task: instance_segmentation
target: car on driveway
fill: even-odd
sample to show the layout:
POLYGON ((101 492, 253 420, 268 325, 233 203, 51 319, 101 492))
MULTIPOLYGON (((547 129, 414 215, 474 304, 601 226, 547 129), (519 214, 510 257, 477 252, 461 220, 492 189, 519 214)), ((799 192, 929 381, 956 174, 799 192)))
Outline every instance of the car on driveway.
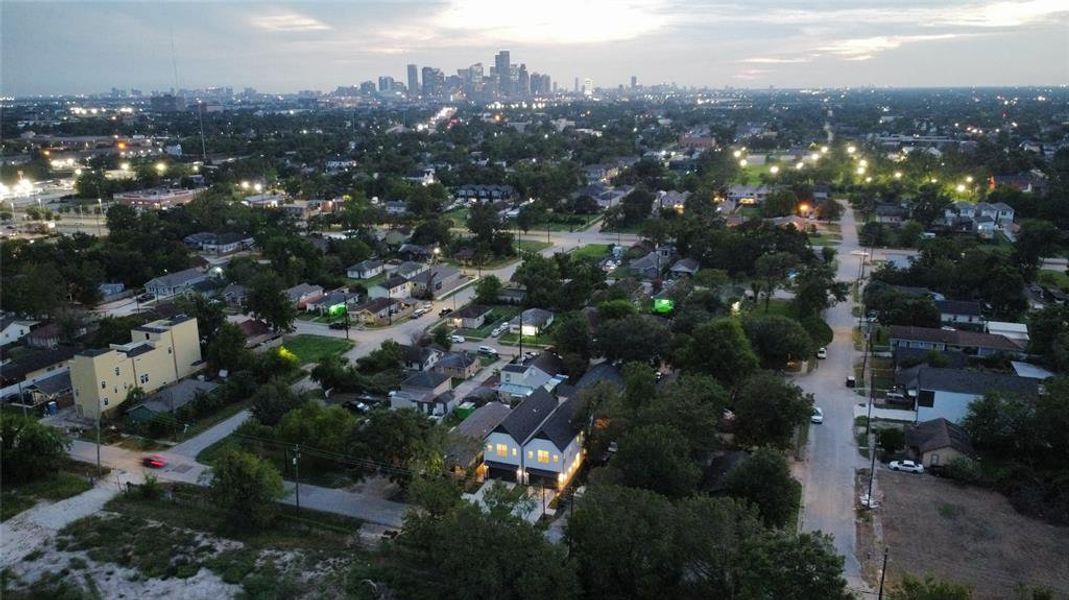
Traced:
POLYGON ((137 302, 147 302, 155 299, 155 295, 151 293, 146 293, 137 297, 137 302))
POLYGON ((924 472, 924 467, 922 464, 909 460, 904 460, 900 461, 893 461, 889 464, 889 468, 894 471, 899 471, 915 473, 919 474, 924 472))
POLYGON ((439 317, 443 317, 453 312, 453 308, 444 308, 439 311, 439 317))
POLYGON ((159 455, 151 455, 143 457, 142 462, 143 466, 155 469, 163 469, 167 464, 166 459, 159 455))
POLYGON ((819 359, 826 359, 827 357, 827 348, 825 347, 820 347, 816 352, 816 357, 819 359))
POLYGON ((465 343, 466 339, 462 336, 453 334, 455 335, 450 335, 450 342, 460 344, 465 343))
POLYGON ((821 408, 817 407, 813 407, 813 411, 811 415, 811 423, 818 424, 822 424, 824 420, 823 412, 821 408))
POLYGON ((346 322, 331 322, 328 327, 333 330, 340 330, 347 328, 346 322))

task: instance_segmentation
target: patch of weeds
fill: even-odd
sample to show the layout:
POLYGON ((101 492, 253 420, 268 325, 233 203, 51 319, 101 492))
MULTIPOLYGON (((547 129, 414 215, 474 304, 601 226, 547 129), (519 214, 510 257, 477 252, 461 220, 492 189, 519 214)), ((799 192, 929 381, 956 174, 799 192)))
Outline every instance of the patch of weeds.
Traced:
POLYGON ((279 572, 273 564, 268 564, 261 572, 251 575, 245 579, 242 585, 242 591, 237 598, 251 600, 281 600, 297 597, 301 591, 301 587, 293 577, 279 572))
POLYGON ((964 512, 964 508, 959 505, 947 503, 941 503, 937 509, 939 514, 946 519, 955 520, 964 512))
POLYGON ((43 551, 39 550, 35 550, 25 555, 22 562, 30 562, 35 561, 43 556, 43 551))
POLYGON ((204 564, 223 579, 227 584, 238 584, 247 576, 255 570, 258 556, 258 552, 250 549, 226 550, 208 561, 204 564))
POLYGON ((82 570, 88 567, 86 561, 79 557, 73 557, 69 560, 68 567, 69 569, 82 570))
POLYGON ((182 579, 186 579, 195 576, 201 569, 201 565, 187 562, 180 562, 175 565, 175 577, 182 579))
POLYGON ((201 565, 194 553, 201 545, 193 532, 151 522, 141 518, 108 514, 78 520, 61 530, 57 539, 57 548, 63 543, 65 549, 72 551, 84 550, 92 560, 101 563, 109 563, 134 569, 146 578, 189 577, 197 574, 201 565))

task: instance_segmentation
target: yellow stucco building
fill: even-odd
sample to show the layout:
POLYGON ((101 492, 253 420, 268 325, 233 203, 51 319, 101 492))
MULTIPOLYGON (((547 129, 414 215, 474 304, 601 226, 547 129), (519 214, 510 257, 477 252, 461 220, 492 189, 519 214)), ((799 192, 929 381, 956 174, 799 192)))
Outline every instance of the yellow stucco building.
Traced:
POLYGON ((202 363, 197 322, 193 317, 179 315, 174 317, 151 322, 131 330, 131 342, 124 344, 112 344, 110 348, 86 350, 75 355, 70 366, 71 382, 78 414, 84 417, 96 419, 100 411, 107 413, 115 409, 124 402, 130 389, 138 386, 148 394, 198 371, 202 363))

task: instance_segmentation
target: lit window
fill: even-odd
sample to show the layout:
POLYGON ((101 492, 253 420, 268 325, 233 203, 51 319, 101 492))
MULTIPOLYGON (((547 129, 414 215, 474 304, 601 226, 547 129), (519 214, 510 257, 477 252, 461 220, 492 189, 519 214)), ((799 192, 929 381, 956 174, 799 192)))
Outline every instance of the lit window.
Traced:
POLYGON ((532 459, 533 457, 533 451, 530 451, 530 449, 527 453, 527 457, 528 459, 532 459))
POLYGON ((559 463, 559 459, 560 459, 559 455, 555 454, 553 456, 553 462, 555 463, 559 463))
POLYGON ((488 443, 486 446, 486 450, 488 451, 492 451, 493 447, 493 445, 488 443))
POLYGON ((507 457, 508 453, 508 449, 507 445, 503 444, 497 444, 496 448, 496 452, 497 456, 502 457, 507 457))
POLYGON ((539 450, 538 452, 537 461, 540 463, 549 463, 549 452, 544 450, 539 450))
POLYGON ((515 457, 518 455, 518 449, 514 447, 512 449, 512 456, 515 457))

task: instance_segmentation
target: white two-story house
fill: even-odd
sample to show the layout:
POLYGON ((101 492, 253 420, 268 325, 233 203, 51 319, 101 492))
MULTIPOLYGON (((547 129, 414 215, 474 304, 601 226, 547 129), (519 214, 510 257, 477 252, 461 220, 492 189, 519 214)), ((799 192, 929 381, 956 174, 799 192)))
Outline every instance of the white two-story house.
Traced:
POLYGON ((537 357, 523 364, 508 364, 501 370, 500 379, 497 390, 504 395, 520 398, 530 396, 535 390, 551 391, 567 378, 563 375, 563 364, 559 357, 548 352, 544 352, 537 357))
POLYGON ((579 413, 580 403, 577 396, 561 402, 542 388, 534 392, 487 435, 484 441, 484 464, 490 477, 526 484, 540 483, 563 488, 579 468, 583 459, 583 424, 579 413))

